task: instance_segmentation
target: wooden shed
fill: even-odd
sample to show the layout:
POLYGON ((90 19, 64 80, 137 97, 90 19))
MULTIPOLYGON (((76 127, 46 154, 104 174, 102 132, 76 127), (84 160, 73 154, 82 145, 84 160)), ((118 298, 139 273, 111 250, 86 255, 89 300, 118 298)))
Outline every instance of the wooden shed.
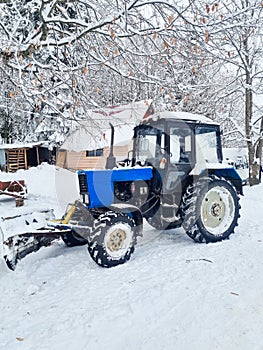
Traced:
POLYGON ((0 144, 0 170, 10 172, 15 172, 20 169, 27 169, 32 166, 36 166, 40 164, 44 161, 49 161, 50 156, 50 152, 47 147, 46 142, 39 142, 35 143, 0 144))
MULTIPOLYGON (((107 157, 109 153, 109 138, 107 137, 94 143, 87 142, 91 137, 82 130, 74 133, 73 134, 66 144, 62 145, 57 154, 56 165, 60 167, 72 170, 89 169, 104 169, 105 167, 107 157), (79 142, 79 147, 73 147, 74 142, 72 138, 79 142), (81 135, 86 141, 86 145, 81 143, 81 135)), ((130 126, 126 126, 121 128, 116 128, 116 134, 114 146, 114 155, 118 161, 127 158, 128 151, 132 149, 132 134, 133 128, 130 126), (120 133, 122 134, 122 138, 126 138, 125 142, 120 140, 120 133)))

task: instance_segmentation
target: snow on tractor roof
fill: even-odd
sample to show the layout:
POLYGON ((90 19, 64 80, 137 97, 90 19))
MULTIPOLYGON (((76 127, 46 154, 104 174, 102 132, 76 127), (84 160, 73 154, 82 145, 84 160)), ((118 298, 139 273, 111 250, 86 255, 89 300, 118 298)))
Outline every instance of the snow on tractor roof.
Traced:
POLYGON ((153 120, 154 121, 160 119, 174 119, 181 120, 190 121, 208 124, 214 124, 219 125, 211 119, 203 115, 186 112, 174 111, 161 111, 163 112, 158 112, 154 114, 149 116, 149 117, 143 120, 146 122, 153 120))

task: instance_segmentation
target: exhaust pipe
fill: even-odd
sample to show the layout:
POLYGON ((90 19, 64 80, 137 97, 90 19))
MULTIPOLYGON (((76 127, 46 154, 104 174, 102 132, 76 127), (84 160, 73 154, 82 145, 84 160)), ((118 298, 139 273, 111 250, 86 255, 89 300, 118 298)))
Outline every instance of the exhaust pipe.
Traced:
POLYGON ((111 128, 111 136, 110 151, 108 156, 106 162, 105 168, 108 169, 114 169, 112 168, 116 167, 116 159, 113 154, 114 137, 114 128, 112 124, 110 122, 109 124, 111 128))

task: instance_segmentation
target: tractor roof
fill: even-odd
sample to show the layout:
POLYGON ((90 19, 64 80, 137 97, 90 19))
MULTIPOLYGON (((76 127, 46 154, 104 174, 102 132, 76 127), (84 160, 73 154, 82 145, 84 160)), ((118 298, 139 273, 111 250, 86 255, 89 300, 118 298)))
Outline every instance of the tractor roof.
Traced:
POLYGON ((212 124, 219 125, 211 119, 203 115, 186 112, 162 111, 164 112, 159 112, 155 113, 144 119, 143 119, 142 123, 147 123, 151 121, 156 121, 160 119, 179 120, 194 122, 199 123, 212 124))

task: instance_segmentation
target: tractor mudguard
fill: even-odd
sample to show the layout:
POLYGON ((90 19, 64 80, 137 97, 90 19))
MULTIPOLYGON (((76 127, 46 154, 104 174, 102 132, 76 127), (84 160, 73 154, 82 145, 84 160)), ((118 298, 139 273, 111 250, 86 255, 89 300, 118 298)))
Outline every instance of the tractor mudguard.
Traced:
POLYGON ((192 170, 190 174, 191 175, 197 176, 201 176, 205 174, 206 173, 213 174, 219 177, 222 177, 230 181, 236 189, 239 194, 243 195, 242 180, 240 176, 234 167, 230 165, 219 163, 206 163, 201 166, 195 166, 192 170))
POLYGON ((243 195, 242 179, 234 167, 231 168, 219 169, 218 169, 214 172, 216 176, 220 177, 224 177, 224 178, 229 180, 233 185, 236 189, 239 194, 242 195, 243 195))

